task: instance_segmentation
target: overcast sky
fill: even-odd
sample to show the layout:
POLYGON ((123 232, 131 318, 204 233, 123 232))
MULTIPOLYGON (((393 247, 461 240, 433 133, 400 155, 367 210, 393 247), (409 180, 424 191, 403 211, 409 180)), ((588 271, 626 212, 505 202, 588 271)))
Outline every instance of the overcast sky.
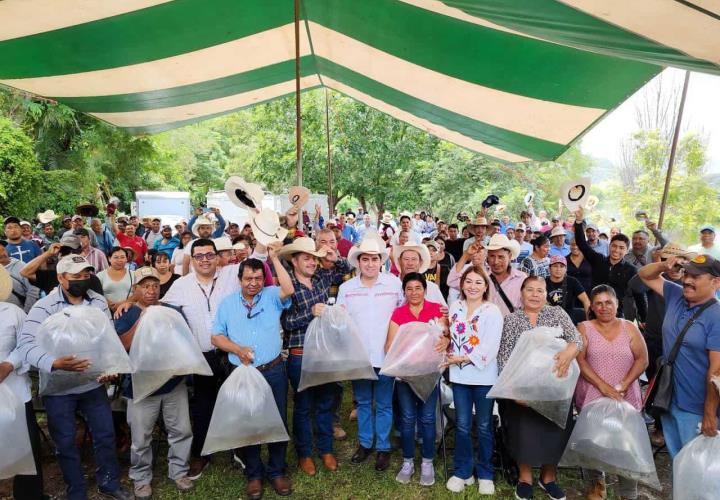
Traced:
MULTIPOLYGON (((720 172, 720 77, 699 73, 691 73, 681 131, 696 131, 704 133, 708 139, 709 171, 720 172)), ((605 158, 617 164, 618 162, 621 140, 637 129, 634 112, 636 104, 641 99, 642 89, 641 89, 598 124, 582 139, 581 148, 584 152, 600 158, 605 158)), ((663 78, 669 78, 673 85, 681 89, 685 71, 673 69, 668 69, 663 72, 663 78)))

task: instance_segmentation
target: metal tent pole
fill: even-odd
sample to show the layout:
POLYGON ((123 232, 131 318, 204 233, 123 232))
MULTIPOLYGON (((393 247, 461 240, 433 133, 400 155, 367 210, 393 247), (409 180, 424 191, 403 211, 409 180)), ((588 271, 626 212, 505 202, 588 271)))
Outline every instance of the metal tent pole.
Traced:
POLYGON ((294 0, 294 17, 295 39, 295 83, 296 111, 296 185, 303 186, 302 151, 302 131, 301 102, 300 79, 300 0, 294 0))
POLYGON ((331 154, 329 112, 329 92, 327 88, 325 88, 325 121, 326 135, 327 157, 327 168, 328 184, 327 191, 328 197, 328 203, 331 216, 333 213, 333 178, 331 154))

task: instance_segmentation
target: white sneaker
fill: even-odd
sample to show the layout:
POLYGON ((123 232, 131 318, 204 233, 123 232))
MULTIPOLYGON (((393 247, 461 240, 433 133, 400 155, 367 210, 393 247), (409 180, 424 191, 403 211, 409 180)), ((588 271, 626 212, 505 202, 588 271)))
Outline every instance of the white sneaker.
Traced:
POLYGON ((495 491, 494 482, 491 480, 478 480, 478 488, 479 494, 484 495, 494 495, 495 491))
POLYGON ((446 488, 451 491, 457 493, 462 492, 466 486, 474 484, 474 477, 472 476, 467 479, 462 479, 456 476, 452 476, 446 483, 446 488))
POLYGON ((404 461, 401 469, 396 476, 396 481, 402 484, 408 484, 410 481, 414 473, 414 465, 413 461, 404 461))

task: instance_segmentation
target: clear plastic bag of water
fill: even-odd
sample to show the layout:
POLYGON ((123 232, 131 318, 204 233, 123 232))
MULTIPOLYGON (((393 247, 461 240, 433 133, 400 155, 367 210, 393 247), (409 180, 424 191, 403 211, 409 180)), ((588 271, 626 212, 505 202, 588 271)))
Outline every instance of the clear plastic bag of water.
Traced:
POLYGON ((220 388, 201 455, 207 455, 220 451, 247 446, 273 442, 288 441, 289 437, 278 409, 270 386, 260 372, 252 366, 242 365, 236 367, 220 388))
POLYGON ((152 394, 174 376, 194 374, 210 376, 212 372, 196 340, 183 317, 178 311, 166 306, 150 306, 144 311, 134 335, 129 354, 130 359, 135 371, 132 375, 133 393, 133 400, 137 402, 152 394))
POLYGON ((131 362, 108 316, 100 309, 84 305, 75 305, 66 308, 50 316, 40 325, 36 338, 40 347, 57 358, 72 355, 80 359, 90 359, 91 365, 85 372, 73 372, 56 370, 49 373, 40 371, 40 395, 61 394, 80 386, 93 382, 102 376, 132 372, 131 362))
POLYGON ((16 475, 35 475, 36 471, 27 427, 24 404, 14 393, 7 384, 0 383, 0 436, 2 436, 2 453, 0 453, 0 480, 14 477, 16 475))
POLYGON ((307 329, 304 341, 303 356, 298 392, 310 387, 334 382, 363 379, 377 380, 377 376, 370 361, 368 353, 357 332, 357 327, 345 309, 341 306, 330 306, 325 308, 321 316, 313 319, 307 329))
POLYGON ((553 371, 556 362, 553 356, 567 348, 567 342, 559 337, 562 332, 558 328, 538 327, 524 333, 520 336, 512 353, 498 379, 488 394, 487 398, 494 398, 524 401, 531 408, 564 429, 566 425, 575 389, 580 372, 577 362, 573 360, 565 377, 558 377, 553 371))
POLYGON ((673 461, 673 499, 678 500, 717 500, 720 496, 720 436, 710 437, 701 434, 684 446, 673 461))
POLYGON ((387 376, 399 378, 408 383, 418 397, 424 401, 426 401, 436 386, 442 370, 440 367, 445 355, 434 350, 443 333, 440 327, 433 323, 411 322, 400 326, 387 353, 380 373, 387 376))
POLYGON ((619 401, 609 398, 600 398, 585 406, 577 419, 560 463, 563 466, 578 466, 637 480, 659 490, 661 486, 658 478, 647 428, 641 413, 626 401, 619 401))

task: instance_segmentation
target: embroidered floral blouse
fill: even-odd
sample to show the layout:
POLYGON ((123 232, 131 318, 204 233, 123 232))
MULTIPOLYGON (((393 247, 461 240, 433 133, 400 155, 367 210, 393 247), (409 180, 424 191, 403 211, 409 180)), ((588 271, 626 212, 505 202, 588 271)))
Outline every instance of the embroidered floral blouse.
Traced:
POLYGON ((546 305, 540 311, 538 315, 537 325, 533 326, 522 308, 505 317, 501 341, 499 351, 497 356, 499 369, 500 373, 510 357, 521 334, 536 327, 542 326, 560 328, 563 332, 561 337, 568 343, 576 343, 580 352, 583 348, 583 343, 582 338, 565 311, 560 306, 550 306, 546 305))
POLYGON ((501 338, 503 323, 502 313, 496 305, 490 302, 485 302, 468 315, 467 304, 464 300, 459 300, 450 305, 449 316, 451 341, 450 346, 451 354, 458 356, 468 356, 471 362, 450 366, 450 380, 454 383, 470 385, 493 385, 497 379, 498 369, 496 359, 501 338))

